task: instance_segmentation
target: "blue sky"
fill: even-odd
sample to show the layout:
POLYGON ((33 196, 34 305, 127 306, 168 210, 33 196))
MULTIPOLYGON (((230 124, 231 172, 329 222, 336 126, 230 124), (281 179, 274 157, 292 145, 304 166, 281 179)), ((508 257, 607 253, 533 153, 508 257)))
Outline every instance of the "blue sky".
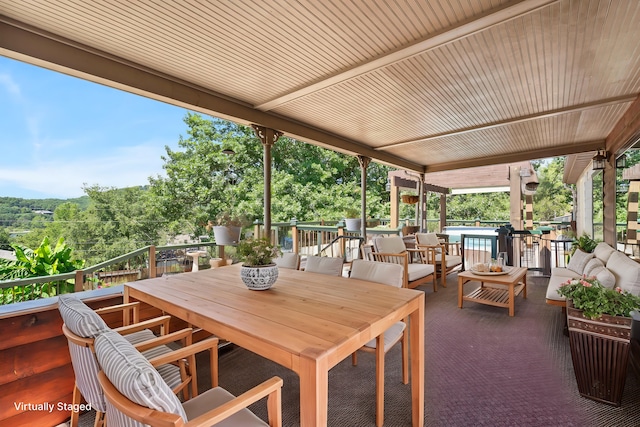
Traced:
POLYGON ((45 198, 70 198, 84 195, 82 188, 84 184, 118 188, 148 184, 148 177, 163 174, 161 157, 165 152, 165 145, 177 150, 180 135, 186 137, 187 128, 183 121, 187 110, 27 64, 0 56, 0 197, 45 198))

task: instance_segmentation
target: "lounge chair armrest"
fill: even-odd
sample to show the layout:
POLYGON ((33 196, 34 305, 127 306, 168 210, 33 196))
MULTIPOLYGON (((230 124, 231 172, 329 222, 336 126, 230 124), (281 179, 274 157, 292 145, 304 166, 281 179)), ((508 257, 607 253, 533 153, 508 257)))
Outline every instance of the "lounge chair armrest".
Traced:
POLYGON ((210 426, 218 423, 254 403, 268 396, 268 407, 270 424, 280 426, 282 422, 281 409, 281 389, 284 381, 278 377, 273 377, 243 393, 234 399, 189 421, 185 426, 192 427, 201 427, 210 426))
POLYGON ((113 329, 123 335, 129 334, 154 327, 160 326, 162 335, 168 332, 169 328, 169 323, 172 317, 168 315, 164 315, 151 319, 125 326, 113 329))
POLYGON ((161 345, 165 345, 180 340, 187 340, 185 345, 191 345, 191 337, 193 332, 193 328, 186 328, 179 331, 157 337, 134 345, 137 350, 141 352, 157 347, 161 345))

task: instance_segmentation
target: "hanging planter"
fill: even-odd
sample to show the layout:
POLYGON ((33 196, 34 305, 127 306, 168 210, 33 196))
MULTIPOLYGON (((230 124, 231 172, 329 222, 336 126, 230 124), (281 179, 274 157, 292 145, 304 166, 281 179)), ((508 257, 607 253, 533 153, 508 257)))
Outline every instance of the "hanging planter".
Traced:
POLYGON ((402 195, 401 198, 402 202, 408 204, 414 204, 418 203, 419 199, 419 196, 415 195, 402 195))

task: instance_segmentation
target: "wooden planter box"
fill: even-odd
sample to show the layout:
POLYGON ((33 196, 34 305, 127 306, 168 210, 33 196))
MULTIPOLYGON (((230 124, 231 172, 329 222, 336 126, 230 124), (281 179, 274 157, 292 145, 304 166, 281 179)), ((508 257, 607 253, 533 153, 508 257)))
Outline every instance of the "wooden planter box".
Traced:
POLYGON ((574 308, 571 301, 567 301, 567 320, 569 331, 571 353, 574 370, 579 391, 581 396, 594 400, 616 406, 620 406, 626 378, 628 365, 632 318, 626 317, 604 315, 598 319, 592 320, 584 317, 582 311, 574 308))

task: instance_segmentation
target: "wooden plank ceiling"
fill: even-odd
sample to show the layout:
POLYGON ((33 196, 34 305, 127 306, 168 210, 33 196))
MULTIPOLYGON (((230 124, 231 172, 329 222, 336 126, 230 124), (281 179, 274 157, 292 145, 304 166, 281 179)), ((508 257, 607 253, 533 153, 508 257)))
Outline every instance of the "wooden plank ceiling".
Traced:
POLYGON ((640 1, 632 0, 401 0, 355 0, 340 2, 325 0, 191 0, 171 1, 149 0, 0 0, 0 54, 223 118, 272 127, 301 140, 419 172, 431 172, 581 153, 590 153, 609 144, 619 152, 627 141, 606 141, 625 113, 637 103, 640 90, 640 1))

